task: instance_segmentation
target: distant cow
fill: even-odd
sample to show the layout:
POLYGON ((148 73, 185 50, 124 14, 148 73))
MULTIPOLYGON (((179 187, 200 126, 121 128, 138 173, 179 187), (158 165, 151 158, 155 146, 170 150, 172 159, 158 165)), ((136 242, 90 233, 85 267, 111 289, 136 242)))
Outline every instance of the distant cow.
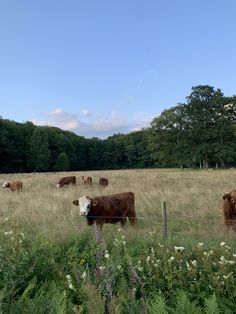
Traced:
POLYGON ((84 184, 85 185, 89 184, 90 186, 92 183, 92 178, 89 176, 82 176, 82 180, 84 184))
POLYGON ((223 198, 224 202, 223 207, 224 216, 224 220, 225 224, 228 229, 234 229, 232 230, 236 231, 236 189, 224 194, 223 198))
POLYGON ((10 181, 12 182, 7 182, 3 183, 2 188, 8 188, 12 191, 22 191, 23 187, 23 185, 22 181, 10 181))
POLYGON ((74 176, 69 176, 67 177, 62 177, 59 181, 57 185, 58 188, 61 188, 66 185, 75 185, 76 183, 76 177, 74 176))
POLYGON ((99 185, 102 186, 108 186, 108 179, 106 178, 100 178, 99 181, 99 185))
POLYGON ((77 200, 73 201, 74 205, 80 206, 80 215, 86 216, 88 225, 93 225, 94 223, 99 226, 100 229, 102 229, 104 223, 110 223, 114 224, 119 222, 124 226, 126 222, 126 217, 128 217, 131 225, 135 225, 137 223, 137 219, 135 210, 134 197, 134 193, 130 192, 121 193, 112 195, 96 197, 93 198, 86 196, 81 197, 77 200))

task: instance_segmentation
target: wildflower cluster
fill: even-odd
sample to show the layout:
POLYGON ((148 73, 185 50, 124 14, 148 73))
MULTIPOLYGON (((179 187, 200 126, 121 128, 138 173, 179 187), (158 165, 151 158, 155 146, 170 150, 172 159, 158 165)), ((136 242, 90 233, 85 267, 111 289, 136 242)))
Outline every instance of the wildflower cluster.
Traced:
POLYGON ((75 291, 75 289, 72 283, 72 278, 70 274, 66 275, 66 276, 69 288, 70 289, 75 291))

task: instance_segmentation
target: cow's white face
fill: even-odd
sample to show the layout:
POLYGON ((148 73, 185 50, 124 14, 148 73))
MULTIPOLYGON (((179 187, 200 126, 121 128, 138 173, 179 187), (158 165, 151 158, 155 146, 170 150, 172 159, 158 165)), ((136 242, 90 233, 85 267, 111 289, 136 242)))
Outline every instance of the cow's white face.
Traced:
POLYGON ((2 186, 2 188, 4 188, 8 187, 8 182, 4 182, 2 186))
POLYGON ((85 196, 81 197, 79 199, 80 215, 87 216, 90 209, 91 204, 91 200, 85 196))
POLYGON ((56 188, 60 188, 60 184, 55 185, 58 187, 56 188))

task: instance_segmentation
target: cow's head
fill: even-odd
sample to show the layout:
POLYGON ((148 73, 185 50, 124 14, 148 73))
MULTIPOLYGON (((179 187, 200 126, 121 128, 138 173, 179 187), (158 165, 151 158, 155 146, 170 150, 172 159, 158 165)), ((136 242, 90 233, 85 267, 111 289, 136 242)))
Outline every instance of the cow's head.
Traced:
POLYGON ((4 182, 2 186, 2 188, 9 188, 10 186, 10 182, 4 182))
POLYGON ((74 199, 73 204, 80 207, 80 215, 85 216, 87 216, 89 212, 91 205, 94 206, 98 205, 97 204, 97 201, 92 199, 87 196, 83 196, 78 199, 79 200, 75 200, 74 199))
POLYGON ((229 202, 230 205, 234 210, 236 213, 236 190, 234 190, 230 192, 224 194, 223 199, 225 202, 229 202))
POLYGON ((56 185, 58 189, 59 187, 60 189, 60 184, 59 183, 56 185))

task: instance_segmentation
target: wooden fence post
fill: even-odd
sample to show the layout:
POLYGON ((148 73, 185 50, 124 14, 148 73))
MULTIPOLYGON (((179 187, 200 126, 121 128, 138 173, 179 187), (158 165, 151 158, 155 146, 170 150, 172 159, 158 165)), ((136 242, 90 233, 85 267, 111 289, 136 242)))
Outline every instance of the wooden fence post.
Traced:
POLYGON ((162 217, 163 225, 162 223, 163 227, 163 238, 166 239, 167 237, 167 212, 166 203, 164 200, 162 203, 162 217))

